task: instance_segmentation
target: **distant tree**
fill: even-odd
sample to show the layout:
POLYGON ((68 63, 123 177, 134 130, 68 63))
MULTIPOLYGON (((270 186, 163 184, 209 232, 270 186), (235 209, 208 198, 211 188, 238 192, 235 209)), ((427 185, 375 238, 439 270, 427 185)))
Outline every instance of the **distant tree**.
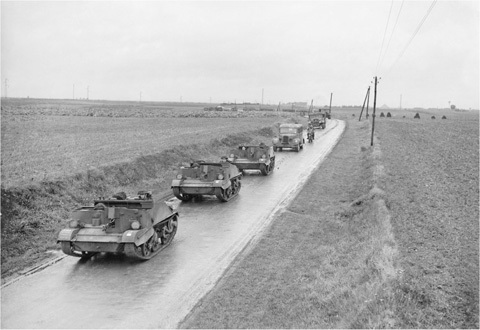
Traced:
POLYGON ((380 117, 385 117, 384 113, 382 112, 381 111, 380 117))
POLYGON ((456 108, 457 107, 453 104, 450 105, 451 110, 455 110, 456 108))
POLYGON ((431 119, 436 119, 436 117, 435 116, 431 116, 431 119))
POLYGON ((391 113, 389 111, 387 114, 387 117, 392 117, 391 113))
POLYGON ((414 117, 414 118, 419 119, 420 119, 420 116, 418 112, 417 112, 415 116, 414 117))
POLYGON ((442 117, 441 119, 447 119, 445 115, 443 116, 442 117))

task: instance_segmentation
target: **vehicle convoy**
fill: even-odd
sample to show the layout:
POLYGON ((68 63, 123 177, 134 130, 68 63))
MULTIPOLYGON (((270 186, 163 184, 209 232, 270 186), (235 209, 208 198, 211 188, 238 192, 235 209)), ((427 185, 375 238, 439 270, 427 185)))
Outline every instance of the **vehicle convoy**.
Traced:
POLYGON ((215 195, 221 202, 226 202, 238 195, 241 188, 241 180, 242 174, 235 164, 228 162, 227 157, 222 157, 222 161, 218 163, 201 161, 191 162, 189 166, 182 166, 176 178, 172 180, 171 187, 175 196, 182 201, 187 201, 196 196, 203 195, 215 195))
POLYGON ((240 171, 247 170, 259 170, 264 175, 269 175, 274 170, 275 166, 275 157, 273 149, 273 146, 268 146, 263 143, 258 144, 260 145, 241 145, 236 149, 232 151, 228 159, 228 161, 236 166, 240 171))
POLYGON ((302 149, 305 142, 303 135, 303 124, 294 124, 286 123, 280 125, 279 129, 278 136, 273 138, 273 150, 276 151, 278 150, 281 151, 285 148, 290 148, 298 152, 301 148, 302 149))
POLYGON ((151 192, 140 191, 136 197, 128 198, 124 192, 118 193, 107 199, 100 199, 94 200, 94 206, 83 206, 74 210, 68 223, 69 228, 61 230, 56 241, 61 244, 62 251, 68 255, 88 258, 99 252, 124 253, 130 257, 143 260, 147 260, 153 257, 170 244, 177 232, 179 214, 163 201, 153 201, 151 192))
POLYGON ((319 112, 309 113, 309 121, 313 126, 314 128, 318 128, 325 129, 326 124, 327 114, 325 113, 319 112))

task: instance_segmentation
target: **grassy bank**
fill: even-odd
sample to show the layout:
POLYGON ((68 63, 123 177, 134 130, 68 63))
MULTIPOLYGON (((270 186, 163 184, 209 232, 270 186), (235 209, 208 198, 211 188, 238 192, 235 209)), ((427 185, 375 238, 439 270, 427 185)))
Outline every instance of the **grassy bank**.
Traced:
POLYGON ((191 328, 320 328, 387 327, 392 326, 388 311, 378 315, 366 312, 367 305, 376 303, 376 298, 384 284, 396 276, 393 260, 396 250, 396 245, 391 233, 389 218, 383 199, 383 192, 375 186, 374 173, 376 168, 373 151, 369 146, 369 123, 350 120, 344 136, 332 153, 311 177, 303 189, 289 207, 275 219, 271 227, 251 253, 245 256, 234 265, 212 293, 205 298, 181 326, 191 328), (367 322, 362 316, 366 313, 371 317, 367 322))
POLYGON ((212 292, 201 301, 180 326, 186 328, 478 328, 478 116, 467 120, 447 121, 379 120, 374 148, 370 147, 370 125, 350 119, 343 138, 328 158, 312 176, 292 204, 274 220, 270 228, 249 253, 238 258, 212 292))
POLYGON ((152 190, 157 197, 171 192, 170 183, 182 163, 193 159, 218 160, 221 155, 227 155, 229 150, 243 143, 269 143, 273 135, 273 125, 261 129, 228 135, 222 138, 209 140, 195 144, 176 146, 156 154, 139 157, 132 161, 94 168, 84 172, 80 172, 51 181, 46 180, 26 186, 7 188, 2 187, 1 192, 2 223, 1 232, 2 264, 2 280, 50 256, 47 251, 58 248, 56 241, 56 235, 63 226, 72 209, 81 205, 90 205, 93 199, 103 196, 110 196, 117 191, 124 191, 130 196, 142 189, 152 190))

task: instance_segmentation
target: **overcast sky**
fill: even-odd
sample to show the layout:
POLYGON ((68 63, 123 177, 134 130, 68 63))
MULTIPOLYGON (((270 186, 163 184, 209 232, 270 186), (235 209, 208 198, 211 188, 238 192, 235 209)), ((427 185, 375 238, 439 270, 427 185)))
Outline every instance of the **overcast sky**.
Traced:
POLYGON ((152 2, 130 1, 83 1, 47 2, 1 1, 1 48, 2 96, 52 98, 87 98, 87 87, 90 99, 158 101, 207 102, 261 102, 270 103, 314 100, 314 104, 325 105, 333 92, 333 105, 361 105, 375 75, 381 77, 376 104, 398 107, 402 98, 402 107, 448 107, 450 102, 463 109, 479 109, 479 1, 357 1, 160 1, 152 2))

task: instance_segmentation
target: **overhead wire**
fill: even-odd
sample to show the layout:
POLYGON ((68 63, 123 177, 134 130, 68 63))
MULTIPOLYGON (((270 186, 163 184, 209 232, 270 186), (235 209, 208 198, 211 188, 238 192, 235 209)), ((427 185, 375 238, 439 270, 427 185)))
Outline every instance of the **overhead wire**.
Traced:
POLYGON ((375 70, 375 72, 377 72, 380 61, 381 55, 382 55, 383 47, 387 30, 388 28, 390 17, 393 5, 393 0, 391 2, 391 4, 388 17, 387 22, 384 33, 382 41, 382 46, 381 44, 380 52, 378 57, 377 64, 375 70))
POLYGON ((390 35, 389 42, 388 40, 387 46, 385 50, 384 54, 380 63, 380 67, 382 65, 387 53, 391 41, 397 25, 400 15, 401 12, 403 7, 404 1, 405 0, 402 0, 402 2, 399 10, 397 16, 394 26, 390 35))
POLYGON ((433 0, 433 1, 426 13, 423 17, 416 29, 405 46, 388 70, 387 72, 388 74, 395 65, 402 57, 405 52, 415 37, 426 20, 435 5, 437 1, 438 0, 433 0))

